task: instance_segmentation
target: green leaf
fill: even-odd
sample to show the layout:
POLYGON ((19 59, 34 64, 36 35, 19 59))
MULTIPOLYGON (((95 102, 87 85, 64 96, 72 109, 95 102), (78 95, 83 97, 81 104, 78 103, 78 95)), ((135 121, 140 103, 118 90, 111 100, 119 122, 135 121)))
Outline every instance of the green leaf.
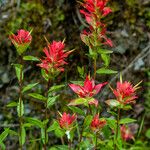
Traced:
POLYGON ((36 126, 40 128, 44 128, 44 125, 43 124, 39 119, 27 117, 27 119, 26 117, 27 122, 31 123, 31 124, 36 126))
POLYGON ((47 99, 47 98, 40 94, 34 93, 29 93, 28 95, 34 98, 45 102, 47 99))
POLYGON ((107 124, 112 130, 115 130, 116 128, 116 120, 112 118, 106 118, 107 124))
POLYGON ((6 128, 0 135, 0 144, 4 141, 9 133, 9 128, 6 128))
POLYGON ((88 101, 84 98, 78 98, 76 99, 71 101, 68 105, 68 106, 72 106, 79 105, 86 103, 88 101))
POLYGON ((55 102, 59 96, 58 94, 57 96, 49 97, 47 103, 47 108, 52 106, 56 103, 55 102))
POLYGON ((110 55, 106 54, 101 54, 101 57, 104 62, 106 67, 108 67, 110 63, 110 55))
POLYGON ((116 74, 118 72, 116 71, 105 68, 101 68, 96 71, 98 74, 116 74))
POLYGON ((84 116, 85 115, 84 111, 77 107, 73 106, 69 106, 69 110, 70 109, 75 113, 77 113, 84 116))
POLYGON ((111 107, 116 107, 120 105, 119 101, 118 101, 114 99, 109 99, 111 100, 106 100, 105 103, 111 107))
POLYGON ((4 143, 2 143, 4 142, 0 143, 0 146, 1 150, 6 150, 6 147, 4 143))
POLYGON ((7 107, 16 107, 17 106, 17 102, 13 101, 9 103, 8 102, 7 107))
POLYGON ((113 51, 104 49, 98 48, 97 51, 99 54, 108 54, 113 53, 113 51))
POLYGON ((25 145, 24 144, 26 140, 26 132, 24 126, 22 126, 21 131, 21 137, 20 141, 21 145, 25 145))
POLYGON ((23 60, 32 61, 40 61, 40 59, 36 57, 29 55, 30 56, 25 56, 24 55, 23 60))
POLYGON ((131 123, 137 121, 134 119, 128 118, 124 118, 120 120, 119 123, 120 124, 126 124, 131 123))
POLYGON ((38 84, 40 83, 33 83, 31 84, 26 85, 28 86, 23 87, 22 93, 23 93, 31 89, 38 84))
POLYGON ((93 116, 89 115, 87 116, 86 117, 84 121, 84 126, 85 128, 89 127, 90 124, 93 118, 93 116))
POLYGON ((48 141, 47 132, 45 136, 45 129, 43 128, 41 128, 41 136, 43 144, 46 144, 48 141), (45 139, 46 136, 46 141, 45 139))
POLYGON ((54 121, 52 125, 47 129, 47 132, 51 132, 51 131, 55 130, 60 127, 57 121, 54 121))
POLYGON ((149 139, 150 139, 150 127, 146 132, 145 136, 149 139))
POLYGON ((19 117, 23 116, 24 112, 24 107, 23 100, 20 100, 20 98, 17 106, 17 110, 18 116, 19 117))
POLYGON ((55 131, 55 135, 60 138, 61 136, 62 138, 65 134, 65 131, 63 129, 59 128, 58 127, 55 131))
POLYGON ((14 136, 18 136, 18 133, 17 132, 13 130, 9 130, 9 134, 14 136))
POLYGON ((55 85, 57 86, 52 86, 49 90, 49 92, 56 91, 65 86, 66 85, 55 85))
POLYGON ((23 80, 23 66, 20 64, 13 64, 15 67, 16 75, 19 81, 22 80, 23 80), (22 76, 21 74, 22 71, 22 76))

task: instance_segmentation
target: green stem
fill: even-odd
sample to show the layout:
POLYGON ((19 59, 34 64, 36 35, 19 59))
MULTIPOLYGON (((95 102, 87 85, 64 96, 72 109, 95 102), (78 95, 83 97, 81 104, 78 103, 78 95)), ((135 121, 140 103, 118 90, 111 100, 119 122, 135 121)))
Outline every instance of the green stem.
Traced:
MULTIPOLYGON (((19 114, 21 115, 22 113, 22 101, 23 103, 22 98, 22 90, 23 82, 22 78, 23 70, 23 62, 22 55, 20 58, 21 62, 20 62, 22 66, 21 67, 20 73, 19 88, 19 108, 20 106, 19 111, 20 111, 19 114)), ((19 135, 19 139, 20 143, 19 141, 20 145, 20 149, 22 150, 23 149, 22 138, 22 130, 23 120, 22 116, 19 117, 20 130, 19 135)))
POLYGON ((114 150, 117 150, 117 146, 116 143, 118 138, 119 128, 120 114, 120 107, 118 110, 117 121, 116 134, 115 138, 113 139, 115 140, 114 143, 114 150))
MULTIPOLYGON (((47 112, 48 114, 47 110, 48 112, 47 108, 48 94, 49 89, 50 85, 50 78, 47 83, 47 95, 46 93, 47 97, 45 108, 45 120, 49 119, 48 118, 48 115, 47 112)), ((47 125, 46 123, 44 131, 45 133, 45 137, 44 150, 48 149, 47 148, 47 136, 48 138, 47 129, 47 125)))

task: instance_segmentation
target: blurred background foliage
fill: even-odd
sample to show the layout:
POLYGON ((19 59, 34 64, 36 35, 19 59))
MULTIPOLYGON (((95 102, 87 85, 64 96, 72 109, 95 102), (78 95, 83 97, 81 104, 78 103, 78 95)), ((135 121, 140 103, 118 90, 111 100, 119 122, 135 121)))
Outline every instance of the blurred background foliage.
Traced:
MULTIPOLYGON (((17 62, 17 57, 15 49, 8 38, 10 32, 16 33, 17 30, 22 28, 28 30, 33 29, 32 35, 33 39, 32 43, 27 53, 38 57, 42 56, 42 49, 46 46, 46 42, 44 36, 51 42, 53 40, 61 40, 66 39, 67 50, 75 48, 76 49, 72 55, 68 59, 69 64, 66 67, 66 71, 58 77, 54 84, 59 84, 63 83, 66 84, 66 88, 62 91, 61 90, 62 95, 56 107, 61 111, 67 109, 64 105, 72 96, 71 90, 67 87, 67 83, 71 80, 80 80, 78 71, 77 70, 77 66, 84 66, 85 71, 87 72, 91 70, 91 62, 85 54, 87 51, 87 47, 80 41, 80 33, 87 25, 82 17, 79 13, 79 4, 74 0, 0 0, 0 100, 0 111, 1 109, 0 118, 0 132, 7 125, 14 128, 18 125, 18 121, 16 117, 16 113, 15 109, 5 107, 12 100, 17 99, 18 85, 15 76, 14 70, 11 64, 17 62)), ((110 5, 114 12, 105 21, 108 25, 108 35, 114 42, 113 52, 111 59, 111 65, 115 70, 122 71, 124 80, 129 80, 136 83, 143 79, 142 88, 138 91, 139 99, 137 103, 134 107, 134 112, 130 112, 126 115, 132 116, 137 119, 139 124, 137 133, 139 133, 139 145, 145 146, 142 141, 146 141, 150 140, 150 125, 149 121, 150 117, 150 70, 149 71, 150 63, 150 0, 111 0, 110 5), (139 131, 139 126, 140 126, 143 132, 139 131)), ((25 85, 30 82, 34 83, 38 80, 41 84, 32 90, 34 91, 43 92, 45 88, 44 81, 40 75, 40 70, 35 63, 28 63, 27 61, 25 72, 26 80, 25 85)), ((27 95, 24 98, 26 102, 26 116, 40 116, 43 105, 32 99, 27 95)), ((115 82, 118 78, 117 74, 114 78, 113 74, 112 76, 97 76, 97 83, 106 80, 110 82, 114 88, 115 82)), ((103 101, 112 96, 107 86, 99 96, 99 100, 103 101)), ((6 141, 9 149, 15 149, 17 139, 14 138, 6 141)), ((31 145, 30 144, 31 149, 39 146, 37 141, 33 141, 31 145)), ((34 132, 34 136, 32 132, 28 131, 31 138, 38 137, 38 133, 34 132)), ((55 139, 50 143, 59 143, 59 140, 55 139)), ((100 58, 98 62, 98 68, 101 64, 100 58)), ((136 128, 137 124, 133 124, 133 127, 136 128)), ((53 133, 50 138, 53 139, 53 133)))

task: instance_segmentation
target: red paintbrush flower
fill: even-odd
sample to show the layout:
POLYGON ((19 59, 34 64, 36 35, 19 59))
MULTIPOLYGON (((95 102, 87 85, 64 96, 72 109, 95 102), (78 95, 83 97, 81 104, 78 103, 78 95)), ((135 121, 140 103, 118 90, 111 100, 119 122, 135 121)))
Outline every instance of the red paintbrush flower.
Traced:
POLYGON ((71 115, 66 113, 65 111, 59 120, 59 123, 60 127, 67 130, 71 128, 73 124, 73 123, 76 119, 77 118, 75 114, 74 113, 71 117, 71 115))
POLYGON ((134 136, 129 127, 128 127, 124 125, 123 124, 120 128, 121 132, 121 136, 124 141, 127 141, 132 139, 133 141, 134 137, 134 136))
POLYGON ((92 120, 91 125, 90 126, 93 131, 99 131, 99 129, 103 128, 106 124, 106 120, 105 119, 101 119, 100 121, 99 116, 97 113, 92 120))
POLYGON ((37 65, 44 69, 45 69, 47 74, 51 73, 64 71, 63 65, 67 64, 67 62, 65 60, 72 51, 68 51, 67 53, 64 49, 65 48, 65 44, 64 43, 59 41, 60 42, 53 41, 52 44, 48 44, 48 46, 43 49, 44 54, 45 52, 46 57, 43 58, 45 59, 41 59, 42 64, 39 64, 37 65))
POLYGON ((25 52, 31 42, 32 38, 31 34, 29 33, 32 33, 25 30, 21 29, 22 30, 18 30, 17 35, 13 34, 12 33, 9 37, 12 42, 16 48, 18 53, 19 53, 20 56, 23 52, 25 52))
MULTIPOLYGON (((87 75, 85 82, 84 80, 84 84, 83 86, 75 84, 69 84, 70 87, 79 97, 84 98, 90 98, 94 96, 99 93, 102 87, 107 84, 107 82, 96 85, 95 86, 95 81, 88 76, 87 75)), ((96 106, 98 105, 98 101, 95 99, 95 100, 90 102, 90 104, 95 104, 96 106)))
POLYGON ((138 83, 138 84, 134 86, 129 82, 125 81, 126 82, 121 83, 123 82, 117 82, 117 87, 116 89, 112 89, 114 94, 119 102, 122 104, 126 104, 135 103, 135 99, 139 98, 137 97, 135 92, 139 87, 137 86, 141 83, 138 83))
POLYGON ((93 45, 94 42, 91 43, 91 41, 98 40, 94 43, 97 43, 99 40, 101 43, 101 44, 110 46, 111 47, 113 46, 112 41, 106 37, 106 26, 105 24, 101 22, 102 18, 106 16, 113 11, 110 9, 112 8, 106 7, 108 0, 84 0, 84 3, 82 3, 82 7, 85 9, 81 9, 80 12, 81 13, 84 15, 87 22, 90 25, 89 30, 90 31, 85 34, 84 31, 81 35, 81 40, 87 45, 91 47, 95 45, 93 45), (95 38, 93 37, 98 36, 95 38))

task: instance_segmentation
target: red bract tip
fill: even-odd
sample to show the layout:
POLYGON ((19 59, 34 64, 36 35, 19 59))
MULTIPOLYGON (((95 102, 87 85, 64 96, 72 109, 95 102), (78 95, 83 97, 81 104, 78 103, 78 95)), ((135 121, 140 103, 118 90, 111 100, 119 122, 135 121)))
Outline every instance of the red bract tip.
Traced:
POLYGON ((124 141, 128 141, 129 140, 134 139, 134 138, 133 134, 129 128, 130 127, 128 127, 124 125, 122 125, 120 129, 121 131, 121 136, 124 141))
POLYGON ((59 120, 60 127, 67 130, 71 129, 72 126, 74 121, 75 121, 77 117, 74 113, 71 117, 71 115, 66 113, 65 111, 62 116, 59 120))
POLYGON ((25 52, 31 42, 32 38, 32 35, 31 37, 30 32, 22 29, 20 30, 18 30, 17 35, 13 34, 12 33, 9 37, 12 42, 16 48, 18 53, 19 53, 20 56, 23 52, 25 52))
POLYGON ((45 52, 46 57, 43 58, 45 59, 41 59, 42 64, 39 64, 37 65, 44 69, 45 69, 47 73, 51 73, 55 71, 60 71, 58 72, 64 71, 63 65, 67 64, 67 62, 65 60, 72 51, 68 51, 67 53, 64 49, 65 48, 65 44, 64 43, 59 41, 60 42, 53 41, 52 44, 48 44, 48 46, 43 49, 44 54, 45 52))
POLYGON ((90 126, 93 131, 99 131, 99 129, 103 128, 106 124, 106 120, 104 119, 100 120, 99 117, 98 113, 97 115, 93 116, 95 117, 93 118, 90 126))
MULTIPOLYGON (((94 96, 99 93, 102 87, 107 84, 107 82, 96 85, 95 86, 95 81, 88 76, 86 76, 86 78, 84 82, 84 85, 83 86, 75 84, 69 84, 70 87, 79 97, 84 98, 90 98, 94 96)), ((98 105, 98 101, 96 100, 92 101, 88 104, 94 104, 96 106, 98 105)))
POLYGON ((136 88, 134 87, 133 86, 130 82, 124 81, 126 82, 121 83, 123 82, 117 82, 117 88, 112 90, 114 91, 113 92, 117 99, 121 104, 127 104, 134 103, 135 101, 135 99, 139 98, 137 97, 135 92, 137 87, 136 88))

